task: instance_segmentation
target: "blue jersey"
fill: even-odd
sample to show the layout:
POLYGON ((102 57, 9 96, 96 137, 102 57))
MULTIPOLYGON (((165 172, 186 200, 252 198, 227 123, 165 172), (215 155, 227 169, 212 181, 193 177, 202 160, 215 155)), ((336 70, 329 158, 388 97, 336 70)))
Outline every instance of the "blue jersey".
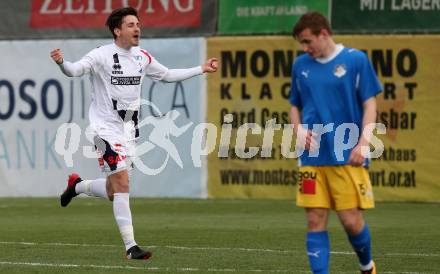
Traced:
MULTIPOLYGON (((362 132, 363 102, 381 92, 381 86, 373 68, 365 53, 356 49, 344 48, 338 44, 340 52, 335 56, 324 62, 315 59, 306 54, 299 56, 293 64, 291 90, 289 99, 291 104, 299 108, 301 112, 301 123, 307 125, 309 129, 313 129, 314 124, 328 125, 333 123, 333 131, 322 134, 318 157, 314 157, 306 150, 300 157, 300 166, 346 165, 352 149, 343 150, 341 157, 341 148, 335 140, 336 128, 342 124, 349 123, 356 125, 360 136, 362 132)), ((348 141, 348 132, 345 136, 344 144, 348 141)))

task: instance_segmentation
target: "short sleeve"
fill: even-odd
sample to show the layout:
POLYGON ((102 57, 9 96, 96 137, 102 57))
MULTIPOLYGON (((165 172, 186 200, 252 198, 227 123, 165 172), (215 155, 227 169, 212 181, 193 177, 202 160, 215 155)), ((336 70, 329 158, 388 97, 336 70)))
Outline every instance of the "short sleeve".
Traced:
POLYGON ((290 104, 297 107, 301 109, 302 108, 302 104, 300 94, 300 86, 299 79, 296 72, 297 70, 297 63, 295 62, 292 67, 291 80, 291 89, 289 95, 289 100, 290 104))
POLYGON ((357 89, 359 93, 361 101, 364 102, 370 98, 375 96, 381 92, 382 88, 378 78, 373 68, 371 63, 368 59, 366 53, 360 52, 359 68, 356 81, 358 87, 357 89))

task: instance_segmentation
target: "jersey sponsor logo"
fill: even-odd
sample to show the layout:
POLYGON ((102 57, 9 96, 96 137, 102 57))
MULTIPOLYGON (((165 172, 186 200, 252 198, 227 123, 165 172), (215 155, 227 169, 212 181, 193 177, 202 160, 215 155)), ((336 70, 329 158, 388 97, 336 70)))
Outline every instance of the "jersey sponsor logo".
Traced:
POLYGON ((339 78, 340 78, 345 75, 347 71, 345 65, 343 64, 339 64, 337 65, 336 65, 333 71, 334 75, 338 77, 339 78))
POLYGON ((140 85, 141 81, 141 76, 135 76, 123 77, 111 76, 111 84, 114 85, 140 85))

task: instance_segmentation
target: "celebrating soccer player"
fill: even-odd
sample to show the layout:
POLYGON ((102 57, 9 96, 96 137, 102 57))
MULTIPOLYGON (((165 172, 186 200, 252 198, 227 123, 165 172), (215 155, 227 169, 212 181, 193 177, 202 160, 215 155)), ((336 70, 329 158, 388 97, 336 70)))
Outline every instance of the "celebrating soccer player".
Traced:
POLYGON ((201 66, 185 69, 169 69, 161 64, 147 51, 139 48, 141 31, 137 11, 133 8, 127 7, 112 11, 106 23, 114 38, 114 43, 102 46, 92 50, 79 61, 73 63, 65 61, 59 48, 51 52, 52 59, 57 63, 64 74, 71 77, 91 74, 92 92, 92 100, 89 112, 90 125, 94 132, 94 140, 99 158, 99 164, 107 177, 90 180, 84 180, 74 173, 69 176, 66 190, 61 196, 61 204, 64 208, 70 203, 71 199, 81 193, 104 198, 113 201, 113 213, 125 246, 127 259, 148 259, 153 253, 141 249, 135 241, 129 204, 129 171, 133 167, 134 145, 139 133, 137 128, 141 86, 144 75, 156 81, 173 82, 181 81, 206 72, 215 72, 217 68, 217 61, 214 57, 201 66))

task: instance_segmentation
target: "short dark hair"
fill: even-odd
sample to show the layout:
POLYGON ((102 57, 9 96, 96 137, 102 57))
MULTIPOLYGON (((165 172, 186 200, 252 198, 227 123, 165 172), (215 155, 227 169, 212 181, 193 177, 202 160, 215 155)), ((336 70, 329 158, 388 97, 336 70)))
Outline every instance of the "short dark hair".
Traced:
POLYGON ((125 8, 121 8, 113 10, 111 14, 109 16, 106 21, 106 27, 107 25, 115 40, 117 37, 114 32, 115 27, 116 28, 121 28, 122 22, 124 17, 130 15, 136 16, 139 19, 138 15, 137 10, 132 7, 123 7, 125 8))
POLYGON ((303 14, 295 25, 292 32, 294 38, 296 39, 302 31, 303 31, 308 28, 311 30, 312 34, 317 35, 324 29, 327 30, 331 36, 332 32, 329 21, 328 20, 325 16, 318 12, 310 12, 303 14))

